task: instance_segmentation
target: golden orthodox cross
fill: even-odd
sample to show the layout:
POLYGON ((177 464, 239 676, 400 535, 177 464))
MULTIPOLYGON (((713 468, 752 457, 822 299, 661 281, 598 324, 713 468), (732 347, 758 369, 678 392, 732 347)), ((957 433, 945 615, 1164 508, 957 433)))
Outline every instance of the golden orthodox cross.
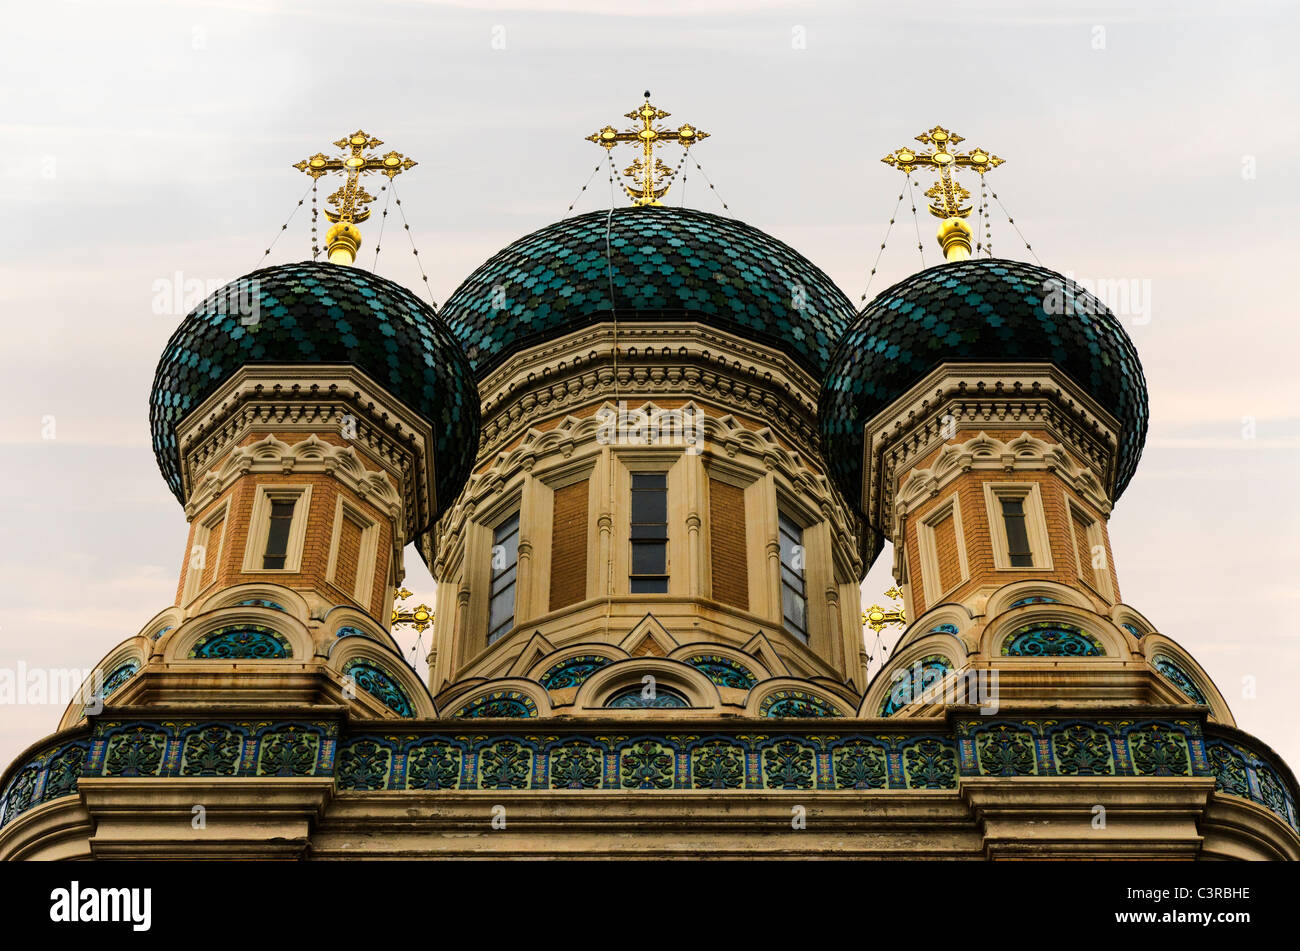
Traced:
POLYGON ((360 130, 333 143, 337 148, 349 150, 341 157, 329 158, 320 152, 292 166, 315 179, 334 172, 344 172, 346 177, 343 185, 326 199, 335 206, 324 211, 330 222, 360 222, 369 218, 370 212, 365 206, 376 200, 360 185, 360 175, 378 171, 391 179, 414 166, 416 162, 395 151, 379 156, 363 154, 367 150, 383 145, 382 141, 360 130))
MULTIPOLYGON (((409 625, 415 627, 418 632, 422 632, 434 622, 435 616, 427 605, 421 603, 412 609, 393 606, 391 617, 391 625, 409 625)), ((413 595, 409 590, 402 588, 396 591, 396 598, 400 600, 408 599, 413 595)))
POLYGON ((970 206, 962 207, 962 202, 970 196, 968 191, 954 180, 952 173, 955 168, 969 168, 981 175, 1005 161, 985 150, 977 148, 969 152, 952 152, 949 147, 964 141, 963 137, 940 126, 916 137, 916 141, 934 146, 932 152, 920 152, 908 147, 901 148, 883 158, 882 162, 909 174, 919 167, 938 171, 939 180, 924 194, 933 200, 929 210, 938 218, 965 217, 971 212, 970 206))
MULTIPOLYGON (((893 625, 906 625, 906 618, 905 610, 901 605, 889 610, 885 610, 878 605, 874 604, 862 615, 861 623, 865 626, 869 626, 878 633, 883 627, 893 625)), ((886 597, 896 600, 902 597, 902 592, 895 586, 884 593, 886 597)))
POLYGON ((646 91, 644 105, 626 115, 628 119, 639 120, 641 127, 620 132, 608 125, 586 138, 610 151, 619 144, 638 142, 642 148, 642 156, 634 160, 622 174, 631 180, 637 187, 621 186, 637 206, 663 204, 660 200, 670 187, 673 171, 655 156, 655 146, 675 141, 687 148, 710 134, 685 123, 676 130, 656 127, 656 121, 668 117, 670 113, 657 108, 650 101, 650 92, 646 91))

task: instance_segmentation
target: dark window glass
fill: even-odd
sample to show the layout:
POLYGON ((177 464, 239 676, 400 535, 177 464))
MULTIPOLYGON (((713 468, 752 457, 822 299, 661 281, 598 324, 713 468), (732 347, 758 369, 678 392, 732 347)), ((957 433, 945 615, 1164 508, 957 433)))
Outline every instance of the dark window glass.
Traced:
POLYGON ((1000 500, 1007 536, 1009 558, 1011 567, 1033 567, 1033 560, 1028 539, 1023 497, 1012 498, 1006 496, 1000 500))
POLYGON ((513 626, 516 588, 519 529, 519 517, 517 513, 495 529, 491 556, 492 574, 488 629, 488 644, 492 643, 513 626))
POLYGON ((272 500, 267 543, 263 561, 263 569, 284 569, 287 555, 287 546, 296 499, 272 500))
POLYGON ((667 548, 667 473, 631 473, 630 525, 631 547, 631 565, 629 589, 632 593, 666 593, 668 589, 667 548))
POLYGON ((779 517, 779 537, 781 553, 781 576, 783 617, 786 627, 804 642, 808 642, 807 607, 804 551, 802 542, 803 528, 782 513, 779 517))

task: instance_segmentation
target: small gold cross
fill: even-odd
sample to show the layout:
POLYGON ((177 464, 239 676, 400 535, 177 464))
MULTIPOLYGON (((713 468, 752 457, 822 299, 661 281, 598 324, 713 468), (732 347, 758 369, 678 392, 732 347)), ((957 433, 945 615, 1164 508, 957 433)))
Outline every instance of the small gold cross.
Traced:
POLYGON ((348 221, 358 223, 367 219, 371 213, 365 206, 376 200, 360 185, 359 176, 377 171, 391 179, 418 163, 394 150, 381 156, 363 154, 365 150, 383 145, 382 141, 360 130, 333 143, 336 147, 349 150, 347 154, 331 159, 320 152, 292 166, 315 179, 333 172, 344 172, 346 177, 343 185, 326 199, 335 206, 325 210, 326 217, 332 222, 348 221))
POLYGON ((656 120, 668 117, 670 113, 657 108, 650 101, 650 91, 645 91, 645 104, 626 114, 627 118, 641 121, 641 127, 620 132, 608 125, 586 138, 610 151, 619 144, 639 142, 642 148, 642 157, 634 160, 623 172, 637 187, 622 186, 635 205, 642 206, 663 204, 660 200, 670 187, 673 171, 655 156, 655 147, 666 142, 676 141, 685 148, 710 135, 688 124, 684 124, 676 130, 655 127, 656 120))
MULTIPOLYGON (((865 626, 869 626, 878 633, 883 627, 893 625, 904 626, 907 622, 904 606, 898 605, 890 610, 886 610, 874 603, 862 616, 861 623, 865 626)), ((885 597, 896 600, 902 597, 902 593, 895 585, 885 592, 885 597)))
MULTIPOLYGON (((427 605, 422 603, 411 609, 394 606, 391 617, 391 626, 410 625, 415 627, 417 631, 421 633, 434 623, 435 616, 427 605)), ((411 597, 413 593, 403 587, 396 591, 395 595, 398 600, 404 600, 411 597)))
POLYGON ((980 148, 961 153, 950 151, 949 147, 964 141, 963 137, 939 125, 915 138, 918 142, 934 146, 933 152, 921 152, 908 147, 901 148, 883 158, 882 162, 909 174, 920 167, 938 172, 939 180, 924 194, 932 200, 929 211, 938 218, 967 217, 972 210, 970 206, 963 206, 963 202, 970 197, 970 193, 953 179, 952 172, 958 168, 968 168, 981 175, 1004 162, 1002 158, 980 148))

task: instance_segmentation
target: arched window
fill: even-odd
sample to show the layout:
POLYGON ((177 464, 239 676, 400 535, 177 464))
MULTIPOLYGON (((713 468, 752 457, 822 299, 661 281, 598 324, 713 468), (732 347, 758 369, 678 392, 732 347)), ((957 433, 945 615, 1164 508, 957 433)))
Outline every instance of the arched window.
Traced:
POLYGON ((284 659, 293 656, 288 640, 280 634, 266 627, 254 625, 220 628, 200 637, 188 654, 188 659, 284 659))
POLYGON ((554 665, 541 675, 539 681, 546 690, 557 690, 579 686, 593 673, 612 662, 609 658, 593 655, 584 655, 570 658, 554 665))
POLYGON ((939 684, 953 667, 947 657, 938 654, 925 657, 913 664, 895 671, 890 691, 881 705, 880 716, 887 717, 916 699, 924 695, 926 690, 939 684))
POLYGON ((1075 627, 1054 622, 1047 622, 1027 625, 1016 630, 1004 640, 1001 652, 1002 656, 1051 657, 1076 656, 1101 656, 1105 653, 1097 639, 1075 627))
POLYGON ((391 710, 400 716, 410 718, 416 715, 406 694, 391 675, 380 666, 370 661, 362 659, 354 659, 345 664, 342 672, 345 678, 349 678, 359 687, 376 698, 391 710))
POLYGON ((1206 697, 1191 678, 1181 667, 1168 657, 1163 655, 1156 655, 1152 662, 1155 669, 1177 686, 1180 691, 1197 703, 1208 704, 1206 697))
POLYGON ((757 683, 757 679, 746 667, 726 657, 718 655, 696 655, 687 659, 687 663, 704 673, 715 685, 729 688, 747 690, 751 688, 757 683))
POLYGON ((687 708, 691 705, 684 696, 673 689, 656 684, 651 691, 648 685, 637 684, 622 690, 613 695, 604 705, 608 708, 687 708))

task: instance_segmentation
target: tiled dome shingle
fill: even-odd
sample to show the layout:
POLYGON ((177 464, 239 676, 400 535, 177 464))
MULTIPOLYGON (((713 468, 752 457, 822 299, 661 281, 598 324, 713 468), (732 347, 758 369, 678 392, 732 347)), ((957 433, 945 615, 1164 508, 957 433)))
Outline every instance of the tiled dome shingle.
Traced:
POLYGON ((363 371, 431 425, 436 444, 434 465, 439 508, 444 508, 458 497, 478 447, 479 409, 477 388, 461 350, 431 308, 402 286, 365 270, 320 262, 303 262, 260 269, 218 290, 181 322, 160 358, 150 398, 150 419, 155 455, 167 484, 179 499, 182 493, 176 426, 240 368, 248 364, 350 364, 363 371))
POLYGON ((851 303, 820 269, 783 243, 739 221, 691 209, 664 206, 628 207, 567 218, 519 239, 484 263, 451 296, 441 314, 454 335, 461 341, 479 379, 520 350, 589 325, 611 319, 611 292, 618 321, 667 320, 698 321, 785 351, 820 380, 836 342, 855 316, 851 303))
POLYGON ((824 382, 819 408, 823 448, 827 461, 846 496, 861 508, 864 424, 942 363, 1009 362, 1042 362, 1056 365, 1120 421, 1120 446, 1114 497, 1118 498, 1133 475, 1147 433, 1148 397, 1142 369, 1134 346, 1117 319, 1101 301, 1060 274, 1024 262, 996 259, 974 259, 938 265, 913 275, 882 292, 865 309, 840 342, 824 382))

